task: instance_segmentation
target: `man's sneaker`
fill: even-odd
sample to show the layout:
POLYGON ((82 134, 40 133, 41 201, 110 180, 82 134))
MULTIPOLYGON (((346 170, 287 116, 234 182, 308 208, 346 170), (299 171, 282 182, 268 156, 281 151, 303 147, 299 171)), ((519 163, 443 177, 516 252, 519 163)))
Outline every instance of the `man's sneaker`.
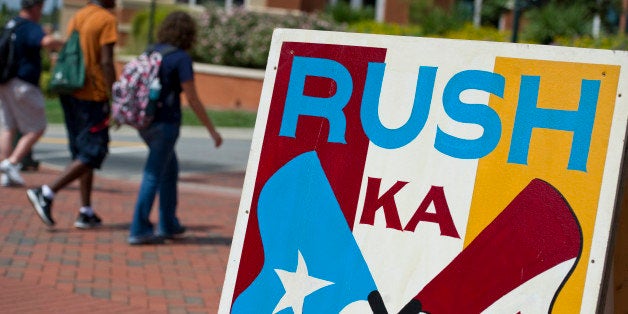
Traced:
POLYGON ((39 169, 40 161, 32 159, 32 153, 29 153, 28 155, 21 159, 21 166, 20 170, 23 171, 36 171, 39 169))
POLYGON ((0 186, 3 187, 18 187, 23 186, 23 185, 16 183, 10 180, 10 179, 5 173, 1 173, 0 176, 0 186))
POLYGON ((76 228, 84 229, 88 229, 100 226, 102 222, 101 218, 99 217, 94 213, 94 214, 90 216, 84 213, 79 213, 79 214, 74 224, 76 228))
POLYGON ((27 190, 27 194, 28 198, 32 204, 36 212, 45 224, 52 227, 55 223, 53 219, 51 214, 52 200, 44 196, 40 187, 36 189, 31 189, 27 190))
POLYGON ((11 185, 11 183, 7 175, 3 173, 1 174, 0 175, 0 186, 5 187, 7 187, 11 185))
POLYGON ((24 185, 24 181, 19 172, 21 167, 19 164, 15 165, 11 163, 10 163, 8 159, 6 159, 1 162, 0 163, 0 172, 6 174, 10 182, 15 185, 24 185))

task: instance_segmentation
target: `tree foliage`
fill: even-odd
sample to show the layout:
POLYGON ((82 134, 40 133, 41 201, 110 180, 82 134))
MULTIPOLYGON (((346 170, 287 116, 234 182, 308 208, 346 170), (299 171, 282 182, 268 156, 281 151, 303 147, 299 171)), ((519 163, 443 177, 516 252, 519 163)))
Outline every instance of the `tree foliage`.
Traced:
MULTIPOLYGON (((521 22, 521 28, 523 40, 531 42, 546 43, 553 43, 557 37, 574 37, 590 35, 592 30, 593 17, 598 13, 601 19, 602 31, 609 33, 616 31, 619 13, 621 9, 621 0, 517 0, 518 8, 523 12, 523 18, 521 22)), ((482 17, 483 25, 498 26, 500 18, 506 13, 514 9, 515 0, 483 0, 482 17)))
POLYGON ((425 35, 442 35, 449 31, 458 29, 464 26, 465 22, 471 18, 471 14, 465 10, 459 5, 455 5, 452 9, 448 10, 436 5, 433 0, 409 0, 409 19, 410 23, 420 25, 425 35))

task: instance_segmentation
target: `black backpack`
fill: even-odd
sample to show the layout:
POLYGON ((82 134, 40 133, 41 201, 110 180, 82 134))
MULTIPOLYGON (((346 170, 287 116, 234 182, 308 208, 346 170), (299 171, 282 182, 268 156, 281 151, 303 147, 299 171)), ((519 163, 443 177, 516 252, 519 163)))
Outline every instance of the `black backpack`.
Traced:
POLYGON ((15 44, 16 38, 15 31, 23 22, 12 19, 2 28, 2 32, 0 35, 0 84, 5 83, 15 76, 17 71, 17 66, 15 50, 15 44))

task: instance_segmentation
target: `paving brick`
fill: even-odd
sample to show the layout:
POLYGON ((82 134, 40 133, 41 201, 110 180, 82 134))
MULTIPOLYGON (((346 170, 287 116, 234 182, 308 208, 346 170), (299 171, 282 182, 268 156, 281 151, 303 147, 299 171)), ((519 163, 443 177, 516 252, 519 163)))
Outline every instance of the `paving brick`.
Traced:
MULTIPOLYGON (((194 176, 194 186, 180 185, 179 218, 189 231, 185 239, 161 245, 132 247, 126 244, 126 240, 139 182, 101 178, 97 173, 92 203, 104 221, 102 228, 91 230, 79 230, 72 227, 79 204, 78 185, 73 183, 55 196, 53 216, 57 223, 56 228, 48 228, 43 225, 26 199, 24 188, 0 188, 0 199, 9 201, 0 201, 0 234, 3 240, 0 244, 0 309, 5 313, 214 313, 217 309, 240 197, 231 193, 220 194, 215 190, 198 188, 205 182, 224 182, 225 186, 240 187, 244 175, 240 173, 232 176, 204 174, 194 176)), ((36 172, 25 172, 23 175, 30 188, 52 181, 59 171, 43 166, 36 172)), ((155 210, 151 218, 155 223, 158 215, 155 210)))

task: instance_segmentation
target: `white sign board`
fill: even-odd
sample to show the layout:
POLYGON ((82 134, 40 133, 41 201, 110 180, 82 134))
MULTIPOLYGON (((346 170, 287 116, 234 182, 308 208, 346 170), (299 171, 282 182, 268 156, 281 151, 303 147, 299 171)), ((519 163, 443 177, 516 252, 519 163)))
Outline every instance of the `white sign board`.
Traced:
POLYGON ((219 313, 595 313, 600 299, 618 185, 628 112, 627 78, 628 56, 627 52, 502 43, 279 29, 274 34, 219 313))

